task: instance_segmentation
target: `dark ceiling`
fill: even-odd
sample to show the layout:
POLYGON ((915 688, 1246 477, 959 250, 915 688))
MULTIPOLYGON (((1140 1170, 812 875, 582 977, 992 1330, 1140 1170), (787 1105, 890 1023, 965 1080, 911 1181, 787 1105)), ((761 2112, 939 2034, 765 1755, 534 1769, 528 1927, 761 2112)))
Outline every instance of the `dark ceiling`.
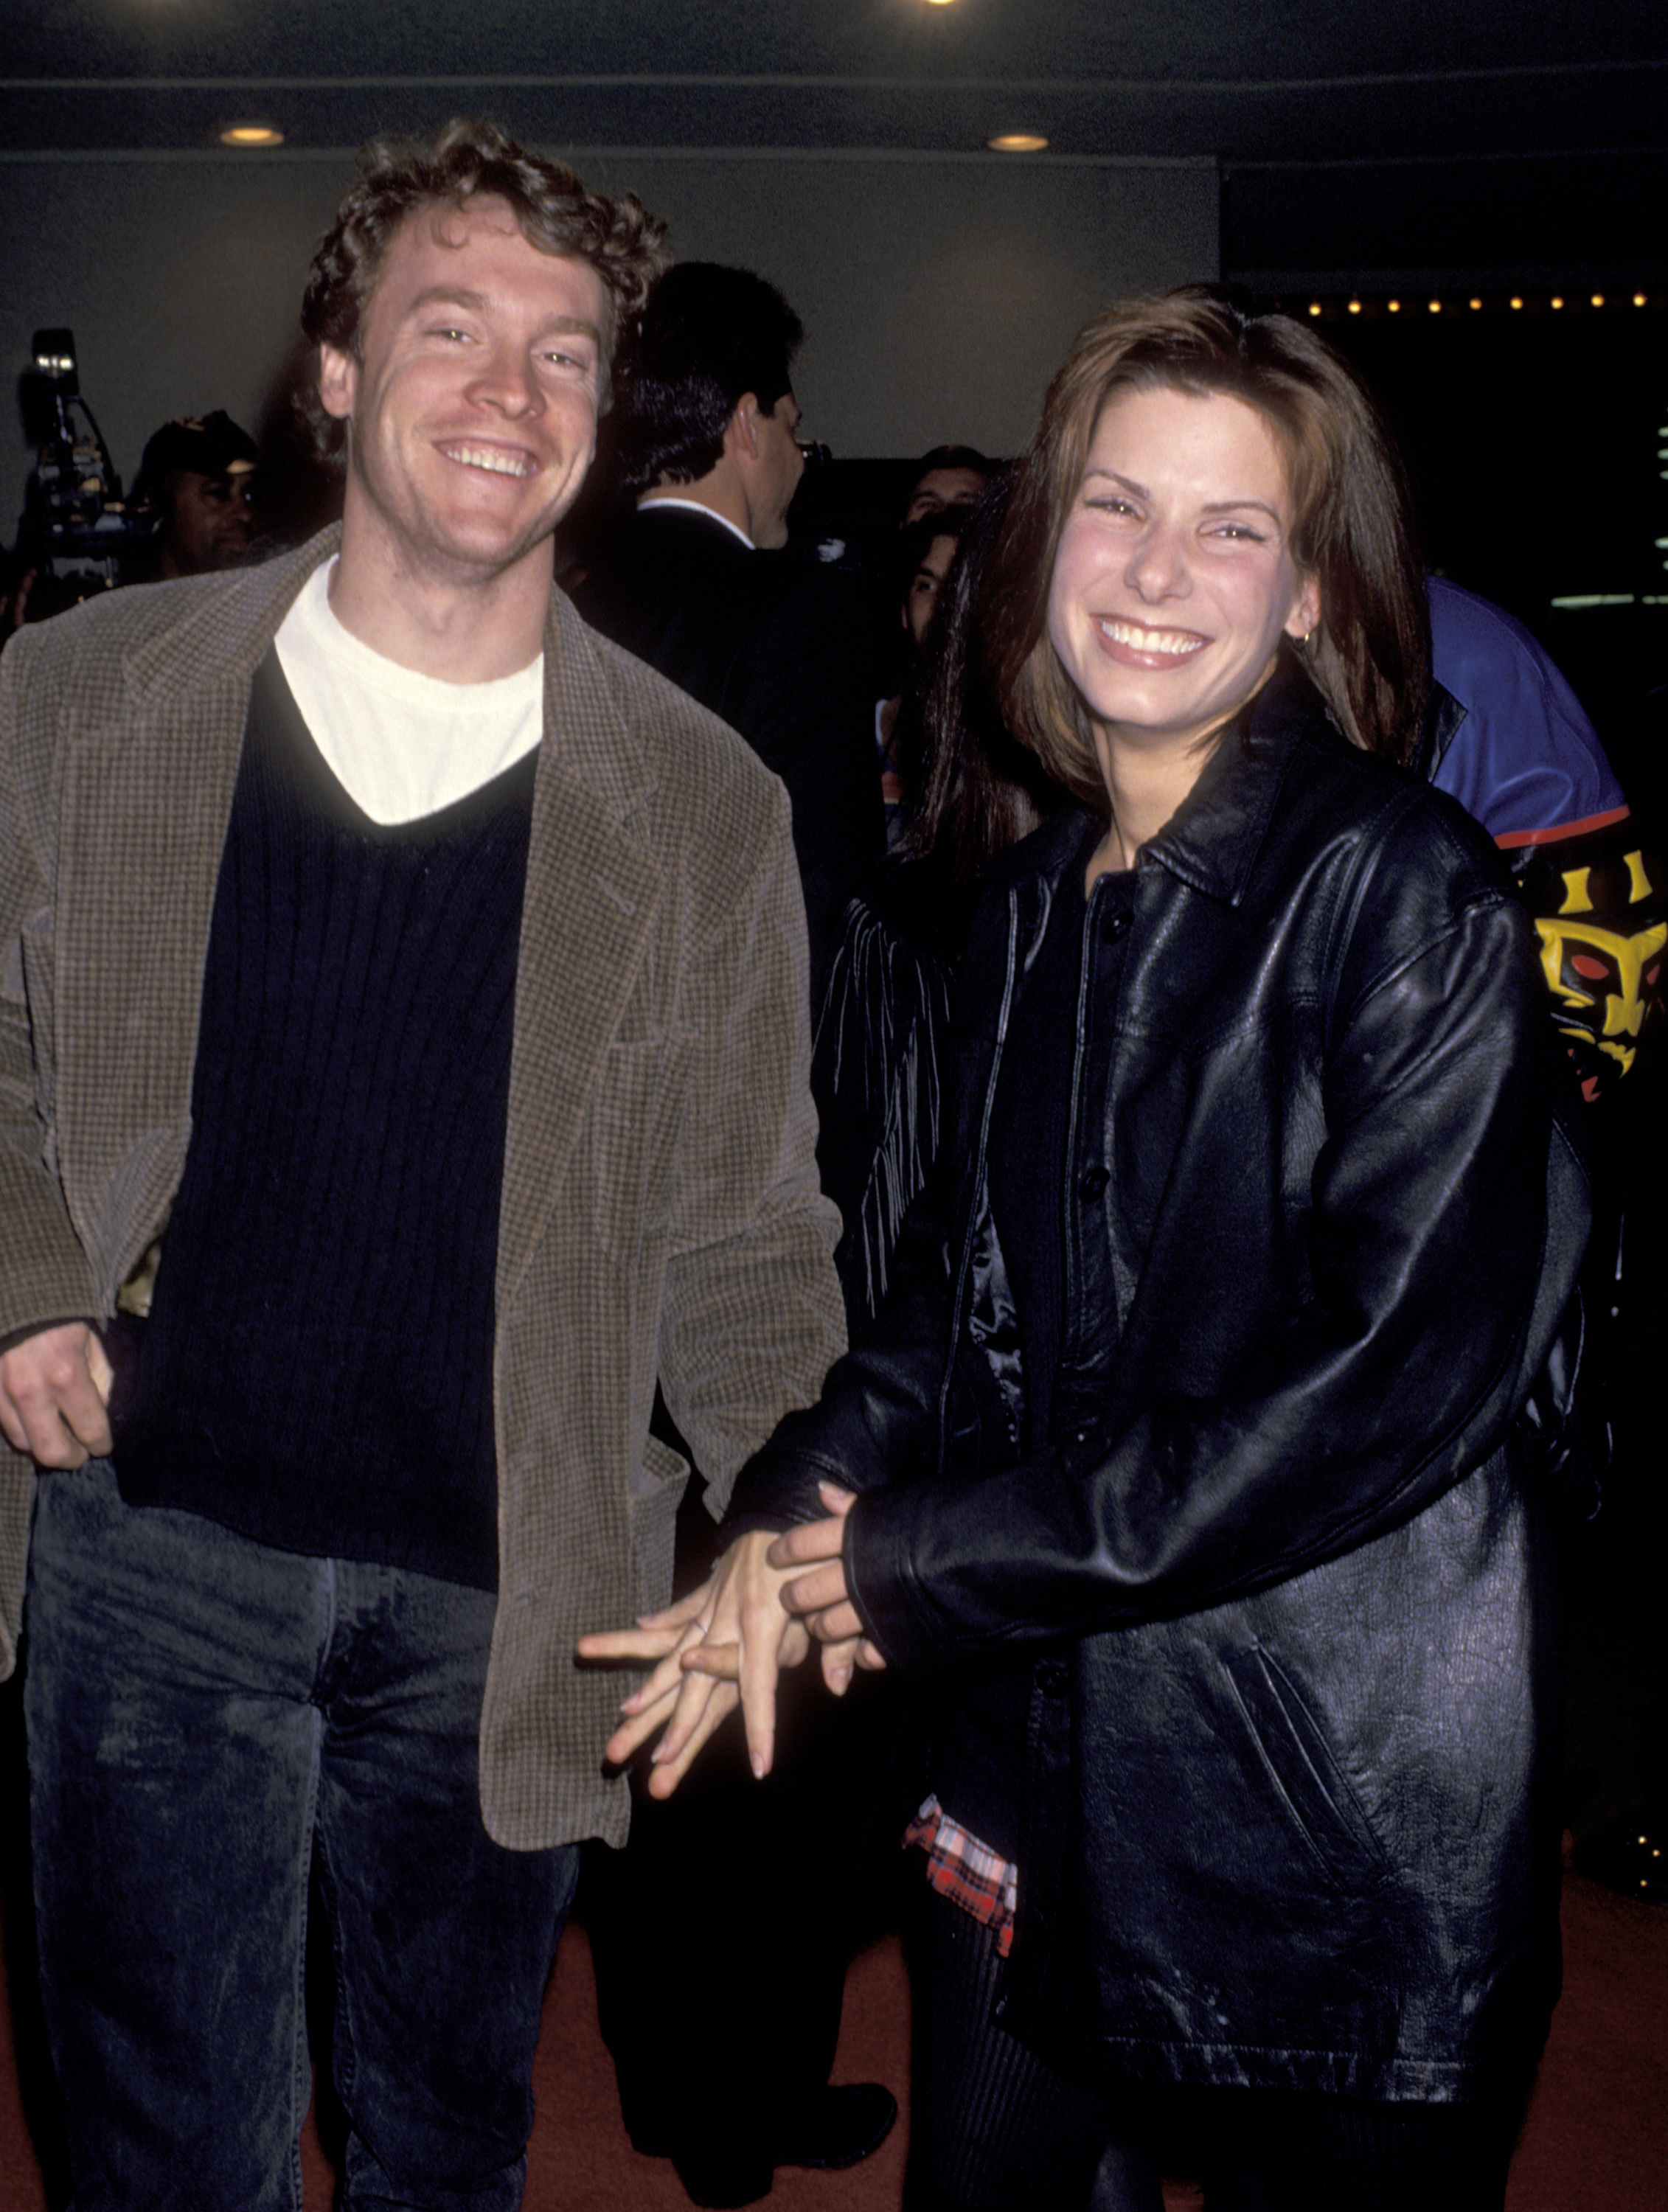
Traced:
POLYGON ((1659 0, 1394 0, 1374 7, 1330 0, 1173 0, 1164 9, 1138 0, 786 0, 764 8, 676 0, 5 0, 0 146, 26 156, 125 153, 177 157, 210 149, 226 124, 261 119, 286 134, 280 160, 351 147, 380 127, 427 128, 452 112, 486 110, 539 144, 592 148, 981 158, 996 132, 1026 128, 1047 135, 1046 161, 1216 159, 1224 179, 1224 261, 1231 270, 1616 268, 1643 277, 1668 265, 1661 216, 1668 174, 1668 15, 1659 0))

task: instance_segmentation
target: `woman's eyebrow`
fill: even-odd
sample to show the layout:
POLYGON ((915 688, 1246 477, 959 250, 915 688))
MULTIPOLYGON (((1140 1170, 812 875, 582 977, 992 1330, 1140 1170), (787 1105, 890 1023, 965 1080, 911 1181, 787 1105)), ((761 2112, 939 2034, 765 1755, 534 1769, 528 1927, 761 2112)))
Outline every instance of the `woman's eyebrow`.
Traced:
POLYGON ((1136 496, 1144 498, 1149 496, 1148 488, 1118 471, 1104 465, 1091 465, 1085 470, 1084 483, 1094 479, 1099 479, 1117 484, 1136 496))
MULTIPOLYGON (((1253 509, 1266 514, 1281 528, 1286 526, 1279 512, 1261 498, 1247 495, 1204 502, 1201 510, 1203 514, 1213 514, 1253 509)), ((1085 470, 1084 483, 1097 480, 1115 484, 1140 498, 1151 496, 1148 487, 1107 466, 1093 465, 1085 470)))
POLYGON ((1266 514, 1278 526, 1283 528, 1285 525, 1280 514, 1265 501, 1257 497, 1247 496, 1204 503, 1202 512, 1213 514, 1251 508, 1266 514))

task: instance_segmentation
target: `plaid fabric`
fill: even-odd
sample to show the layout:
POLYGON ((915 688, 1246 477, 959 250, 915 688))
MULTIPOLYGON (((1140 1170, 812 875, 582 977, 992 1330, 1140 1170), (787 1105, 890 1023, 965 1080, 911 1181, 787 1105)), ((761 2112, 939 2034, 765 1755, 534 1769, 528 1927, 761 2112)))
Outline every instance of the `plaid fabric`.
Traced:
POLYGON ((946 1814, 935 1795, 929 1795, 904 1832, 903 1846, 918 1846, 928 1853, 928 1879, 931 1886, 983 1924, 997 1930, 999 1957, 1007 1958, 1011 1951, 1017 1905, 1017 1868, 994 1852, 946 1814))

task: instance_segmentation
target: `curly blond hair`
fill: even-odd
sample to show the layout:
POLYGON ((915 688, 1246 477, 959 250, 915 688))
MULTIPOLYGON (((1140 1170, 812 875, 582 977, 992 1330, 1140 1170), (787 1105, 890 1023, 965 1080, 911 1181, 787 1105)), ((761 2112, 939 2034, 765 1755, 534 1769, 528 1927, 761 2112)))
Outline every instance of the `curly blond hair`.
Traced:
MULTIPOLYGON (((529 243, 543 252, 587 262, 601 281, 605 300, 602 404, 608 401, 608 371, 619 330, 639 312, 655 278, 667 265, 666 225, 630 193, 615 200, 590 191, 567 166, 529 153, 488 119, 460 118, 448 124, 430 147, 393 137, 374 137, 360 151, 360 173, 314 255, 301 308, 301 326, 311 342, 358 357, 363 319, 393 240, 413 213, 428 207, 460 207, 478 196, 507 202, 529 243)), ((309 392, 303 397, 303 413, 322 452, 336 452, 344 430, 309 392)))

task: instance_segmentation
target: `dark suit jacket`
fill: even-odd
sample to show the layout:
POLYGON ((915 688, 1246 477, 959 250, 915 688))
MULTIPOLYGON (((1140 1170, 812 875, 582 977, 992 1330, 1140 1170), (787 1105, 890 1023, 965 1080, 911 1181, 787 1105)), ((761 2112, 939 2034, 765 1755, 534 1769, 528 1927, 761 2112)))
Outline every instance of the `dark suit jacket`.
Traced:
POLYGON ((804 566, 783 555, 750 549, 721 520, 683 507, 650 506, 630 517, 574 597, 587 622, 673 682, 737 730, 788 789, 810 938, 813 1006, 819 1006, 842 909, 856 884, 885 857, 884 816, 873 732, 874 689, 868 672, 871 611, 849 579, 804 566))

